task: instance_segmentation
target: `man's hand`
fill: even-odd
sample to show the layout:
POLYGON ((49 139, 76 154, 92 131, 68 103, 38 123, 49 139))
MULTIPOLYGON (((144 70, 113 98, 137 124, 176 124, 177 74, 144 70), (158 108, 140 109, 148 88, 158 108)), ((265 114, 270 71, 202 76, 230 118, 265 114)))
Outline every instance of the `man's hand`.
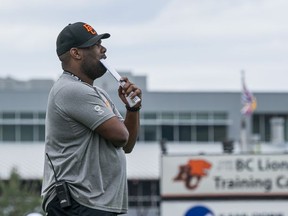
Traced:
POLYGON ((122 77, 121 80, 126 82, 124 86, 120 86, 118 90, 118 94, 120 98, 123 102, 125 105, 129 106, 128 102, 126 98, 129 94, 130 96, 131 100, 132 99, 136 96, 138 96, 141 100, 141 101, 137 103, 134 107, 136 108, 141 106, 142 97, 142 93, 141 89, 136 86, 136 85, 129 81, 127 77, 122 77), (130 93, 133 92, 132 94, 130 93))

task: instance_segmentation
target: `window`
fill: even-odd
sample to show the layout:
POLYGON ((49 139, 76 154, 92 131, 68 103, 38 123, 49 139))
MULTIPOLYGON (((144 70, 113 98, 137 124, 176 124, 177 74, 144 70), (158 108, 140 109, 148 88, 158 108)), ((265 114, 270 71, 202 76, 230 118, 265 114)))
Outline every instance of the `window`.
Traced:
POLYGON ((260 141, 269 142, 270 142, 272 138, 271 119, 275 117, 279 117, 284 119, 284 124, 283 126, 284 138, 286 142, 288 138, 288 115, 286 114, 280 114, 268 113, 266 114, 254 114, 252 120, 252 133, 260 136, 260 141))
POLYGON ((192 136, 191 131, 191 126, 179 126, 179 141, 191 141, 192 136))
POLYGON ((41 113, 38 113, 38 118, 41 119, 45 119, 46 115, 47 114, 43 112, 39 112, 41 113))
POLYGON ((45 139, 45 125, 37 125, 38 131, 38 141, 44 141, 45 139))
POLYGON ((164 120, 170 120, 174 119, 174 113, 170 112, 164 112, 161 114, 161 118, 164 120))
POLYGON ((205 142, 212 141, 210 142, 217 141, 216 142, 224 140, 228 134, 228 113, 219 111, 210 113, 208 112, 193 112, 185 111, 183 112, 163 112, 159 113, 151 112, 147 112, 141 113, 141 119, 143 120, 141 126, 140 136, 139 140, 148 141, 155 141, 163 139, 170 141, 188 142, 191 141, 201 141, 205 142))
POLYGON ((33 137, 34 139, 33 134, 34 134, 33 131, 33 125, 21 125, 20 128, 20 140, 23 141, 30 141, 34 140, 33 137))
POLYGON ((143 115, 144 119, 157 119, 157 117, 156 113, 144 113, 143 115))
POLYGON ((3 119, 15 119, 16 116, 14 112, 4 112, 2 115, 3 119))
POLYGON ((197 141, 209 141, 209 139, 208 126, 196 126, 197 141))
POLYGON ((208 113, 197 113, 197 120, 208 120, 209 116, 208 113))
POLYGON ((22 112, 24 113, 20 113, 20 119, 33 119, 33 113, 27 112, 22 112))
POLYGON ((179 113, 179 119, 182 120, 190 120, 192 116, 191 113, 179 113))
POLYGON ((268 142, 272 139, 271 138, 270 123, 271 115, 265 115, 264 120, 265 133, 264 137, 265 135, 264 139, 267 143, 268 142))
POLYGON ((159 181, 157 180, 140 180, 142 181, 134 180, 128 180, 129 203, 129 206, 141 208, 146 207, 154 207, 159 206, 160 197, 159 196, 160 192, 159 185, 159 181))
POLYGON ((156 126, 152 125, 145 125, 144 128, 144 140, 147 141, 156 141, 156 133, 157 129, 156 126))
POLYGON ((14 125, 3 125, 2 127, 2 131, 3 141, 16 141, 16 126, 14 125))
POLYGON ((44 112, 4 112, 0 114, 0 119, 2 123, 0 126, 0 141, 14 142, 17 141, 45 141, 45 117, 46 113, 44 112))
POLYGON ((214 136, 213 140, 216 142, 221 142, 227 139, 227 135, 226 133, 227 129, 226 126, 215 126, 213 127, 214 131, 214 136))
POLYGON ((226 113, 218 112, 217 113, 213 113, 213 119, 216 120, 226 120, 227 118, 227 114, 226 113))
POLYGON ((163 125, 161 126, 162 132, 162 139, 164 139, 168 141, 174 141, 174 127, 170 125, 163 125))
POLYGON ((287 115, 284 121, 285 122, 284 125, 284 138, 286 142, 288 139, 288 115, 287 115))
POLYGON ((256 115, 254 116, 253 117, 252 126, 253 130, 253 134, 260 134, 260 115, 256 115))

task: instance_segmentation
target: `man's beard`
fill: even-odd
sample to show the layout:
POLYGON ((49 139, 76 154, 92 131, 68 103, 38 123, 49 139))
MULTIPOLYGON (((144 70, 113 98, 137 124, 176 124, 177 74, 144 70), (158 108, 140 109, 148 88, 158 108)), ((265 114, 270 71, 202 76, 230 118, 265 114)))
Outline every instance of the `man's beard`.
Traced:
POLYGON ((89 62, 84 59, 84 60, 81 65, 81 68, 85 75, 91 79, 94 80, 102 76, 106 73, 107 70, 99 60, 95 65, 95 63, 91 63, 89 60, 89 62))

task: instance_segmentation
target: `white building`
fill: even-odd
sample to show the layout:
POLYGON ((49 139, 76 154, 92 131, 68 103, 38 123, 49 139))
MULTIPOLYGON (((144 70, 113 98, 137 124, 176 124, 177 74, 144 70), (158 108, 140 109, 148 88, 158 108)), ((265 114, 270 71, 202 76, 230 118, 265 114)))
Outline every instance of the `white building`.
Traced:
MULTIPOLYGON (((241 131, 241 92, 153 92, 146 90, 146 76, 134 76, 130 73, 126 73, 126 75, 143 89, 143 107, 141 111, 141 129, 138 142, 133 153, 127 156, 130 200, 131 211, 128 215, 136 215, 137 211, 144 211, 148 207, 147 215, 157 215, 160 198, 159 193, 160 163, 160 157, 163 150, 159 143, 165 139, 168 153, 189 154, 223 154, 222 141, 231 140, 235 143, 234 153, 241 153, 240 137, 241 131)), ((8 179, 12 168, 16 167, 23 179, 33 180, 42 178, 44 155, 45 123, 45 113, 48 95, 53 84, 53 80, 40 80, 18 81, 10 78, 0 79, 0 179, 8 179)), ((249 150, 257 153, 266 152, 285 152, 288 139, 288 93, 257 92, 253 94, 257 100, 258 107, 251 118, 246 119, 246 125, 249 150)), ((117 83, 110 75, 106 75, 95 83, 109 92, 120 112, 125 113, 125 108, 117 97, 117 83)))

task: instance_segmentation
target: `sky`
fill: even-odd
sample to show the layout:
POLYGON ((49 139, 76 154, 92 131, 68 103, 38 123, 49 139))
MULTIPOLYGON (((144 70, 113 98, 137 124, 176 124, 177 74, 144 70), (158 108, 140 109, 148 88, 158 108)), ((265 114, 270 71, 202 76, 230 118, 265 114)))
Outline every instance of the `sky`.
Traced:
POLYGON ((260 92, 288 92, 288 0, 282 0, 147 0, 143 1, 127 0, 106 0, 102 1, 92 0, 0 0, 0 44, 2 49, 0 63, 0 79, 9 77, 20 80, 37 79, 51 79, 56 80, 62 72, 60 63, 56 54, 56 39, 59 33, 67 24, 81 21, 92 25, 98 33, 108 32, 112 35, 101 43, 107 48, 107 56, 111 65, 119 71, 129 71, 136 75, 147 76, 148 89, 154 91, 241 91, 241 71, 244 71, 246 85, 251 91, 260 92))

